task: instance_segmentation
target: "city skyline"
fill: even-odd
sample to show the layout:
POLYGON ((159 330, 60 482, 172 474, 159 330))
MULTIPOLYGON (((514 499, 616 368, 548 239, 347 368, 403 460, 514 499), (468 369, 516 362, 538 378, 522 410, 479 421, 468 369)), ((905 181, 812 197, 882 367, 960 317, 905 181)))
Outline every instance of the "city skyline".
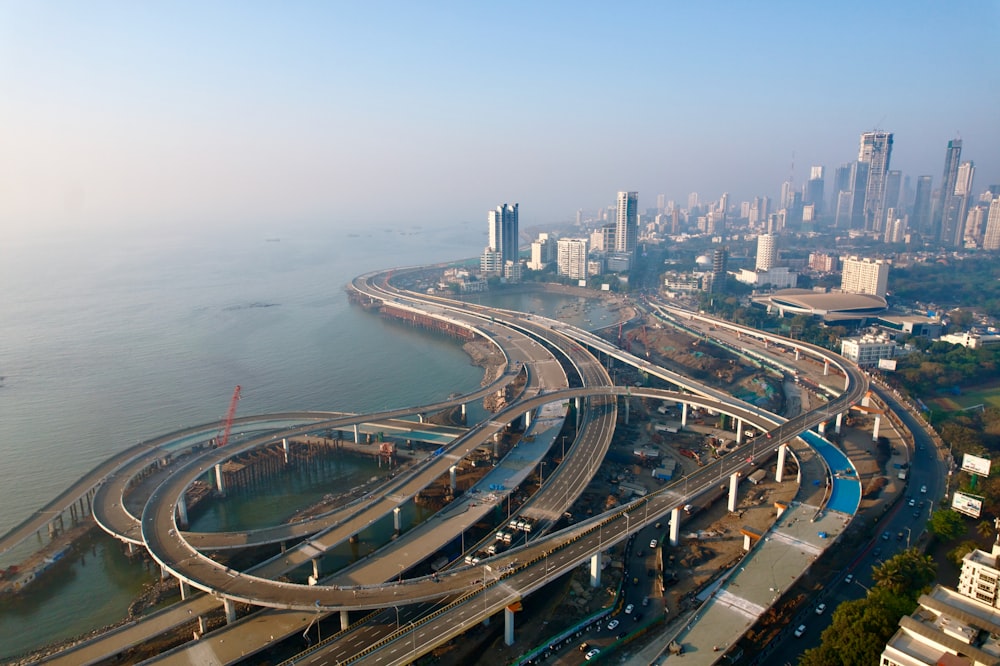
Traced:
POLYGON ((1000 182, 1000 134, 994 118, 1000 95, 992 36, 1000 20, 1000 6, 993 2, 810 6, 776 3, 766 8, 628 5, 629 22, 641 28, 624 39, 610 40, 622 10, 601 5, 472 7, 448 4, 420 8, 392 2, 374 7, 303 4, 293 8, 226 4, 204 7, 106 2, 80 6, 39 3, 9 4, 0 9, 0 79, 6 92, 4 123, 13 128, 0 163, 0 225, 9 237, 28 232, 232 228, 275 231, 316 226, 343 230, 361 223, 389 226, 476 224, 489 202, 517 200, 522 204, 522 227, 572 220, 575 210, 604 208, 619 190, 640 192, 639 211, 652 206, 659 194, 681 203, 693 192, 710 202, 729 192, 731 203, 779 195, 782 182, 807 183, 813 165, 833 170, 856 157, 858 135, 878 129, 894 133, 892 168, 912 181, 929 174, 940 187, 942 150, 956 136, 963 140, 963 159, 976 163, 976 189, 1000 182), (960 26, 964 47, 925 56, 945 25, 960 26), (506 34, 508 49, 490 48, 488 35, 506 34), (883 56, 876 64, 863 44, 878 43, 883 56), (503 93, 505 104, 485 103, 503 93))

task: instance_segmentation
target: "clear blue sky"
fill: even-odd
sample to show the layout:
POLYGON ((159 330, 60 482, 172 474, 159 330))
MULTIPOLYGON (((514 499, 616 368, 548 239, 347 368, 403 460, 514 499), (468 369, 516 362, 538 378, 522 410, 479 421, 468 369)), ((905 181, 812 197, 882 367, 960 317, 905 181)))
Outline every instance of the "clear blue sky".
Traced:
POLYGON ((570 219, 574 211, 608 205, 620 189, 639 190, 641 208, 653 205, 659 192, 682 202, 695 190, 707 201, 729 190, 732 201, 777 193, 794 160, 796 182, 803 182, 812 163, 833 167, 856 158, 859 133, 878 127, 896 133, 891 167, 940 180, 946 143, 958 133, 964 140, 963 158, 977 162, 976 192, 1000 180, 1000 4, 996 2, 502 2, 61 2, 0 0, 0 234, 26 229, 245 226, 274 229, 315 224, 433 225, 485 220, 486 211, 504 201, 520 201, 522 226, 570 219))

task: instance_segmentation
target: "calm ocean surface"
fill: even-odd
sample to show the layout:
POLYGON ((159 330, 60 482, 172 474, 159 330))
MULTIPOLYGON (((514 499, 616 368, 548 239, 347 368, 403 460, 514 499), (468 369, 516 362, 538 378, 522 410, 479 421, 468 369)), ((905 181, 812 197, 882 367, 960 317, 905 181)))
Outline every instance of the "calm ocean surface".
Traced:
MULTIPOLYGON (((364 411, 432 402, 478 386, 483 375, 455 342, 403 327, 349 306, 343 288, 354 276, 377 269, 455 260, 478 255, 485 243, 484 225, 467 224, 455 229, 387 228, 271 235, 259 234, 85 237, 34 242, 10 241, 0 246, 0 415, 0 534, 15 526, 92 467, 134 443, 186 426, 216 421, 224 416, 235 384, 243 386, 239 415, 292 410, 364 411)), ((120 619, 133 595, 153 574, 127 560, 115 543, 99 538, 86 556, 18 600, 0 602, 0 659, 120 619)), ((560 301, 529 295, 504 298, 501 306, 545 312, 560 301)), ((344 468, 344 479, 367 478, 371 470, 344 468)), ((323 489, 305 488, 300 496, 322 495, 323 489)), ((581 301, 572 306, 583 317, 581 301)))

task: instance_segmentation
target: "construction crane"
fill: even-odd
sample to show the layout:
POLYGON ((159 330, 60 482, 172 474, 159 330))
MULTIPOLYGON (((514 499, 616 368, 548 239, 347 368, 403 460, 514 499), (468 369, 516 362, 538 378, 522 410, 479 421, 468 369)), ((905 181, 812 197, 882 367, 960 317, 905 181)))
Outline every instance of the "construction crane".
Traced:
POLYGON ((228 443, 233 421, 237 407, 237 404, 241 397, 241 386, 237 385, 234 390, 226 417, 224 423, 224 428, 221 436, 216 438, 217 446, 222 447, 228 443))

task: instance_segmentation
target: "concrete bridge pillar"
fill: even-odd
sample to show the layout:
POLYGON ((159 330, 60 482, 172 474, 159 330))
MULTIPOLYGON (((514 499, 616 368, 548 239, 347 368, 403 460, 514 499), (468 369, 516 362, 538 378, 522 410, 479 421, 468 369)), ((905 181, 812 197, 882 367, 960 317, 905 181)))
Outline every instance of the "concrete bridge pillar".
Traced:
POLYGON ((420 424, 424 423, 424 415, 423 413, 419 413, 417 414, 419 422, 420 424))
POLYGON ((358 424, 353 424, 354 444, 360 444, 360 433, 358 424))
POLYGON ((679 529, 680 521, 679 517, 680 513, 680 508, 675 508, 671 511, 670 518, 670 523, 669 542, 671 546, 677 546, 679 543, 679 529))
POLYGON ((686 403, 682 403, 681 422, 682 426, 685 427, 687 426, 688 407, 688 403, 684 402, 686 403))
POLYGON ((524 429, 526 430, 530 427, 531 423, 531 410, 524 412, 524 429))
POLYGON ((206 618, 201 614, 198 618, 199 633, 202 637, 208 630, 206 618))
POLYGON ((839 413, 836 415, 835 428, 835 432, 839 435, 841 432, 843 417, 843 413, 839 413))
POLYGON ((467 418, 467 405, 466 403, 462 403, 460 407, 460 412, 463 422, 465 422, 467 418))
POLYGON ((283 438, 282 443, 284 459, 284 463, 287 464, 290 462, 290 449, 289 444, 287 438, 283 438))
POLYGON ((875 441, 877 440, 879 435, 880 422, 881 416, 877 414, 875 417, 873 431, 872 440, 875 441))
POLYGON ((861 402, 861 406, 864 407, 869 407, 871 402, 870 398, 870 394, 866 393, 864 397, 862 398, 861 402))
POLYGON ((738 495, 739 473, 734 473, 730 475, 730 479, 728 499, 728 512, 734 512, 736 508, 736 503, 738 495))
POLYGON ((505 608, 504 613, 505 626, 504 635, 505 644, 510 647, 514 642, 514 612, 509 609, 511 608, 505 608))
POLYGON ((349 628, 350 624, 349 615, 349 611, 345 610, 340 610, 340 617, 341 631, 345 631, 349 628))
POLYGON ((817 428, 820 435, 825 435, 826 425, 826 421, 822 421, 818 424, 817 428))
POLYGON ((186 529, 189 524, 188 519, 188 515, 185 496, 182 494, 178 500, 176 506, 179 525, 182 528, 186 529))
POLYGON ((320 577, 320 558, 314 558, 311 560, 313 572, 313 577, 318 580, 320 577))
POLYGON ((601 552, 599 551, 592 556, 590 562, 590 585, 593 589, 599 587, 601 583, 601 552))
POLYGON ((736 432, 735 441, 738 446, 742 443, 743 433, 743 422, 742 418, 736 418, 736 432))
POLYGON ((126 542, 128 556, 130 557, 134 555, 136 551, 135 544, 132 542, 126 542))
POLYGON ((786 454, 787 444, 782 444, 778 450, 778 456, 775 480, 780 483, 782 480, 786 454))
POLYGON ((179 584, 181 599, 185 600, 189 598, 191 594, 191 589, 189 584, 182 580, 179 580, 179 584))
POLYGON ((624 422, 626 426, 629 424, 630 412, 630 403, 629 396, 624 396, 625 418, 624 422))
POLYGON ((801 359, 801 353, 800 351, 797 347, 794 351, 794 357, 797 362, 801 359))
POLYGON ((217 491, 221 496, 225 496, 225 486, 223 476, 222 467, 221 463, 217 463, 214 467, 217 491))
POLYGON ((828 376, 829 375, 830 363, 828 359, 824 359, 824 370, 823 374, 824 376, 828 376))
POLYGON ((170 577, 170 574, 166 567, 162 565, 160 567, 160 575, 161 581, 166 580, 170 577))
POLYGON ((397 535, 401 532, 401 508, 396 506, 393 510, 393 518, 394 530, 397 535))
POLYGON ((233 624, 236 620, 236 615, 235 602, 232 600, 227 598, 222 601, 224 601, 224 605, 226 620, 227 624, 233 624))

